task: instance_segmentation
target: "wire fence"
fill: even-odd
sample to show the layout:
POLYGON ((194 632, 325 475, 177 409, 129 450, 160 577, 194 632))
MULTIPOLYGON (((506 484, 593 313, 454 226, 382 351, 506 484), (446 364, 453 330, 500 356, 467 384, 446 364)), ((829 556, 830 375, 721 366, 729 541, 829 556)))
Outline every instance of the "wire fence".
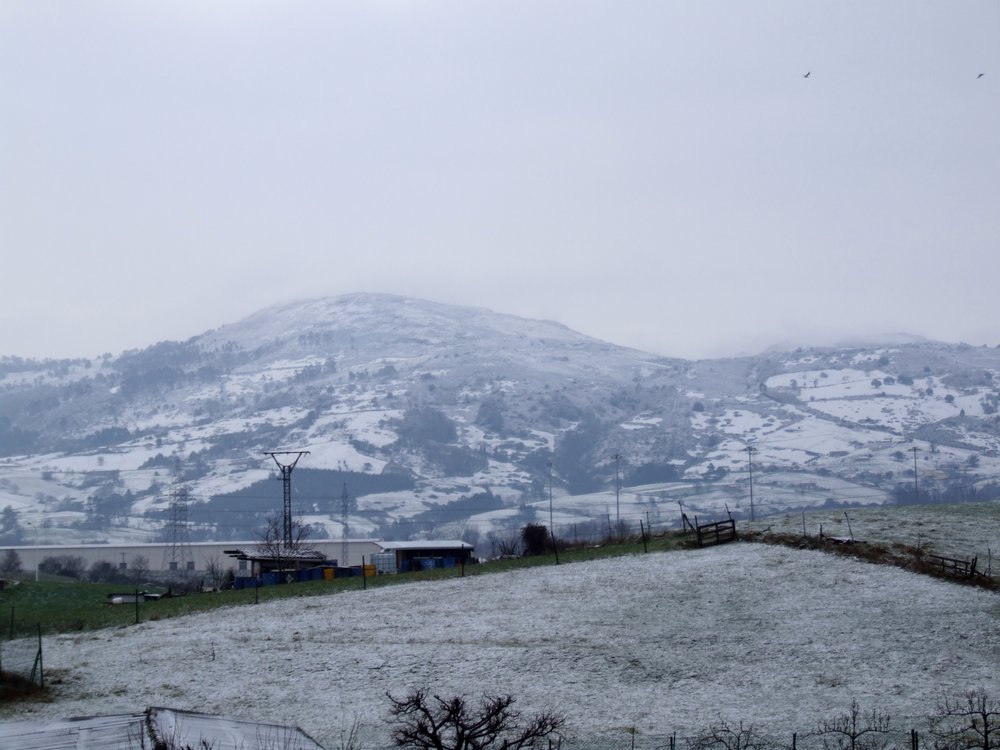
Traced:
MULTIPOLYGON (((564 735, 557 739, 549 739, 547 750, 957 750, 957 745, 943 743, 931 735, 912 730, 858 728, 853 732, 822 732, 815 730, 801 733, 773 734, 761 732, 751 725, 739 724, 734 726, 726 725, 709 727, 702 735, 650 734, 625 729, 612 733, 582 736, 564 735)), ((367 735, 363 730, 352 747, 385 750, 398 750, 378 732, 367 735)), ((974 743, 961 745, 964 749, 978 746, 974 743)), ((350 746, 342 742, 340 748, 350 746)))
POLYGON ((0 639, 0 686, 29 683, 44 689, 43 654, 43 646, 40 623, 37 627, 37 635, 29 637, 0 639))
POLYGON ((855 732, 823 732, 817 731, 779 735, 759 732, 753 726, 742 724, 734 726, 725 725, 708 728, 704 734, 692 736, 670 735, 648 735, 628 730, 613 734, 582 737, 564 737, 557 744, 559 750, 918 750, 939 747, 930 738, 913 730, 873 730, 859 727, 855 732))

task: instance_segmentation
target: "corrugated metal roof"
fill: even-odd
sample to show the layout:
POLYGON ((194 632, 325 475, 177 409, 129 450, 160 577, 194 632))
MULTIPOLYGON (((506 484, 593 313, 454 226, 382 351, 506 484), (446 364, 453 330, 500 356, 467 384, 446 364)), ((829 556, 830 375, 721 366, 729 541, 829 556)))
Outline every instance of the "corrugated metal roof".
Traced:
POLYGON ((324 750, 318 743, 297 727, 259 722, 164 708, 151 708, 151 725, 157 739, 161 741, 169 740, 180 746, 202 747, 202 743, 214 750, 251 750, 277 748, 284 750, 324 750))
POLYGON ((426 549, 431 550, 454 549, 473 549, 473 545, 457 540, 419 540, 417 541, 397 541, 375 542, 379 547, 386 551, 401 550, 415 550, 426 549))
POLYGON ((146 735, 145 714, 128 714, 115 716, 91 717, 58 721, 25 721, 0 723, 0 747, 22 750, 106 750, 110 748, 140 747, 139 740, 146 735))
POLYGON ((325 750, 300 728, 163 708, 149 708, 145 713, 92 717, 65 720, 0 722, 0 747, 21 750, 103 750, 145 747, 154 740, 178 747, 201 747, 203 741, 214 750, 261 750, 278 746, 284 750, 325 750))
POLYGON ((326 561, 327 557, 324 553, 311 549, 284 549, 279 551, 271 550, 263 550, 259 548, 238 548, 224 550, 224 554, 241 559, 256 561, 263 560, 273 561, 278 560, 298 560, 318 562, 326 561))

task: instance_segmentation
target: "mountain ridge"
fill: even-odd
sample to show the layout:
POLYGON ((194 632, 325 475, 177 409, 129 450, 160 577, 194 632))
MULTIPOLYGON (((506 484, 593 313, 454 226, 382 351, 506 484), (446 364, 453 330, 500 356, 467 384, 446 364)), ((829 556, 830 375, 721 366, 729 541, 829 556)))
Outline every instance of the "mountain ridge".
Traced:
POLYGON ((273 473, 262 452, 281 448, 311 450, 302 469, 331 472, 329 482, 376 488, 356 498, 347 517, 339 508, 340 485, 299 498, 303 516, 319 535, 483 535, 538 519, 547 523, 550 485, 556 528, 645 520, 676 524, 678 505, 706 514, 779 512, 823 504, 878 504, 926 499, 956 499, 991 492, 1000 470, 1000 430, 995 417, 1000 396, 1000 351, 931 341, 764 352, 753 356, 692 361, 660 356, 588 337, 561 324, 391 295, 362 293, 282 303, 191 338, 90 360, 30 361, 0 358, 0 507, 9 505, 15 518, 0 530, 0 541, 23 537, 27 523, 54 539, 151 539, 162 535, 171 492, 181 485, 190 494, 194 530, 204 538, 248 534, 262 522, 261 512, 242 514, 236 506, 208 515, 273 473), (364 476, 408 476, 406 489, 379 490, 364 476), (908 499, 913 448, 917 447, 919 484, 908 499), (755 508, 748 508, 750 459, 754 461, 755 508))

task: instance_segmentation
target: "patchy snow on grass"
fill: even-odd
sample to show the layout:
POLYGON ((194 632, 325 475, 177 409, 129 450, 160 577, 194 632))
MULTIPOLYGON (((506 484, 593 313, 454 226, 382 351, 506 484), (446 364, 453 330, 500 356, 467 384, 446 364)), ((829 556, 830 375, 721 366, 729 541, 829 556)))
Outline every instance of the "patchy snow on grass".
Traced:
POLYGON ((1000 549, 1000 502, 929 505, 889 506, 882 508, 810 510, 805 513, 775 516, 750 524, 750 528, 759 531, 766 529, 783 533, 801 534, 805 524, 805 533, 812 536, 818 535, 821 527, 827 536, 854 536, 859 542, 900 544, 947 557, 978 557, 979 569, 985 571, 991 564, 995 573, 1000 569, 1000 558, 992 560, 1000 549))
POLYGON ((343 470, 359 472, 368 471, 380 474, 387 462, 383 460, 370 457, 360 453, 352 446, 348 444, 335 442, 309 442, 305 448, 310 451, 309 463, 318 467, 329 468, 338 468, 343 470))
POLYGON ((663 418, 646 413, 635 416, 620 425, 621 429, 632 430, 639 430, 657 426, 663 422, 663 418))
POLYGON ((442 695, 511 692, 525 711, 554 710, 566 713, 569 733, 582 738, 634 726, 642 736, 694 733, 722 717, 774 732, 804 731, 847 708, 852 700, 887 711, 900 728, 919 727, 940 698, 975 688, 1000 693, 995 627, 1000 611, 996 595, 890 568, 814 552, 749 543, 696 551, 652 554, 421 583, 237 607, 131 627, 46 638, 45 667, 57 676, 52 704, 14 703, 0 707, 3 719, 52 718, 125 712, 153 704, 298 725, 328 747, 336 747, 341 731, 356 717, 362 722, 366 746, 387 745, 385 690, 397 695, 422 686, 442 695))

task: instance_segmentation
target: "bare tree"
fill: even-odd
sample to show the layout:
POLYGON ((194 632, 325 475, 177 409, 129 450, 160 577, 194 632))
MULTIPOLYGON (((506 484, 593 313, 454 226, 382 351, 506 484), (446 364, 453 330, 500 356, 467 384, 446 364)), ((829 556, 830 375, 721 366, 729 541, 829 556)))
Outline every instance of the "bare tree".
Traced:
POLYGON ((0 572, 8 573, 19 572, 22 570, 22 564, 19 556, 16 550, 10 549, 5 551, 2 561, 0 561, 0 572))
POLYGON ((934 747, 949 750, 994 750, 1000 747, 1000 701, 991 700, 983 688, 967 692, 960 700, 953 701, 946 698, 938 705, 937 711, 930 719, 930 732, 936 739, 934 747))
POLYGON ((517 529, 499 529, 501 530, 490 531, 487 535, 487 540, 491 546, 491 552, 493 557, 512 557, 517 555, 520 547, 520 535, 517 529))
POLYGON ((420 750, 528 750, 551 747, 565 721, 563 716, 548 712, 540 713, 524 720, 512 707, 515 701, 511 695, 483 696, 477 704, 470 704, 465 698, 458 696, 445 699, 420 688, 399 699, 387 692, 394 725, 392 736, 394 745, 399 748, 416 748, 420 750))
POLYGON ((719 722, 711 726, 705 734, 695 737, 688 745, 693 750, 765 750, 773 745, 764 735, 759 734, 752 725, 744 725, 742 720, 735 726, 720 718, 719 722))
POLYGON ((307 541, 311 528, 309 524, 305 524, 299 519, 293 519, 291 530, 291 544, 286 544, 284 535, 283 518, 272 514, 266 520, 265 529, 260 533, 257 545, 259 551, 274 558, 278 558, 287 550, 294 551, 311 549, 307 541))
POLYGON ((215 589, 219 589, 222 585, 226 576, 226 572, 222 563, 217 555, 208 558, 206 562, 205 573, 210 585, 215 589))
POLYGON ((891 721, 889 716, 879 709, 875 708, 864 714, 857 701, 852 699, 850 710, 830 721, 822 722, 814 734, 822 737, 825 750, 885 750, 890 744, 891 721))
POLYGON ((138 580, 143 580, 148 577, 150 571, 150 567, 148 558, 142 555, 136 555, 131 562, 131 571, 133 579, 138 580))

